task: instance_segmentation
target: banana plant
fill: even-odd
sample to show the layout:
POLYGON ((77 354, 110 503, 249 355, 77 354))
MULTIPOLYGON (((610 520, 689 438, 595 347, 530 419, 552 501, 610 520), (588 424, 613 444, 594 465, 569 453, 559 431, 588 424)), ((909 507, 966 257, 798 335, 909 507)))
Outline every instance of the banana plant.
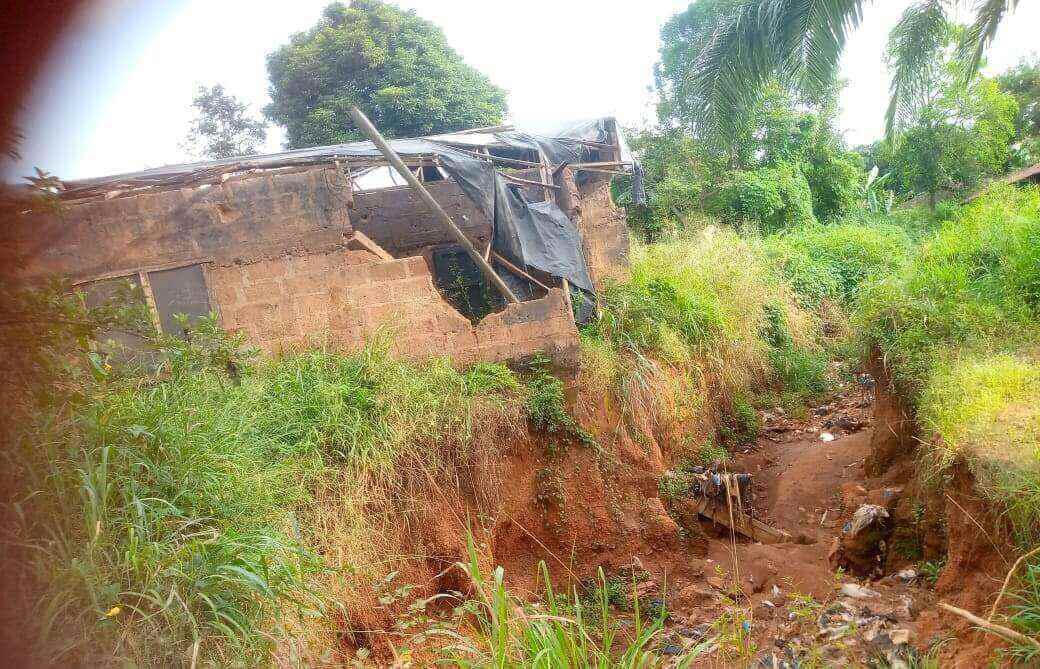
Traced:
POLYGON ((879 169, 876 164, 868 174, 864 189, 866 206, 871 213, 880 214, 890 214, 895 200, 895 194, 884 186, 891 180, 891 172, 879 176, 879 169))

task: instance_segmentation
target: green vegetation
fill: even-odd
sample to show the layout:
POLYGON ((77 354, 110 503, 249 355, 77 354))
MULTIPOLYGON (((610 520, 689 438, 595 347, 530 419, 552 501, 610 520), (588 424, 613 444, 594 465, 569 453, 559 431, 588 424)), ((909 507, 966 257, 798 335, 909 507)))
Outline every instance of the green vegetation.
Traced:
POLYGON ((582 380, 589 386, 617 397, 623 408, 644 407, 663 424, 683 424, 694 420, 710 430, 719 425, 722 440, 733 445, 749 443, 758 433, 758 418, 750 399, 763 391, 784 390, 805 398, 819 393, 825 386, 818 321, 799 305, 794 294, 770 266, 761 243, 739 237, 733 230, 710 228, 701 233, 676 236, 656 244, 635 246, 631 254, 631 279, 607 286, 602 293, 602 316, 582 331, 584 359, 582 380))
POLYGON ((768 259, 775 264, 797 293, 800 301, 808 308, 820 308, 825 301, 847 309, 855 304, 862 286, 869 280, 886 276, 902 268, 911 255, 912 245, 910 238, 900 226, 864 217, 866 220, 851 219, 830 225, 815 225, 799 227, 768 238, 765 243, 768 259))
POLYGON ((939 437, 924 450, 935 473, 943 472, 955 461, 964 460, 975 475, 981 490, 1005 507, 1023 543, 1040 541, 1040 451, 1036 352, 1040 278, 1040 193, 1036 189, 996 188, 953 217, 932 239, 926 241, 904 270, 876 283, 864 294, 859 319, 865 335, 885 359, 898 387, 916 408, 920 423, 939 437))
POLYGON ((222 85, 218 84, 210 87, 199 86, 193 98, 192 107, 195 114, 184 142, 184 147, 189 153, 202 159, 223 159, 238 156, 256 154, 258 148, 266 138, 265 123, 250 116, 247 106, 225 90, 222 85))
POLYGON ((566 408, 563 382, 548 371, 548 360, 541 355, 532 365, 526 383, 526 405, 528 418, 533 429, 547 438, 546 449, 550 455, 557 455, 569 440, 590 448, 597 446, 595 439, 584 429, 578 423, 566 408))
MULTIPOLYGON (((665 24, 661 34, 663 46, 657 72, 665 112, 688 116, 688 127, 695 127, 710 143, 723 142, 741 128, 748 109, 755 105, 769 82, 781 81, 810 98, 823 94, 832 87, 847 37, 858 25, 867 2, 860 0, 825 0, 813 3, 791 3, 784 0, 700 0, 665 24)), ((958 3, 938 0, 910 4, 893 33, 891 99, 888 116, 890 133, 900 112, 921 100, 931 65, 946 46, 947 25, 958 3)), ((972 22, 961 34, 956 48, 965 75, 974 75, 1001 22, 1010 15, 1016 3, 1000 0, 977 4, 972 22)))
POLYGON ((477 457, 482 433, 522 419, 525 392, 510 370, 487 363, 459 373, 444 359, 417 366, 391 359, 379 343, 347 356, 315 350, 253 363, 241 355, 241 341, 225 339, 210 321, 201 323, 188 342, 173 338, 157 341, 158 371, 143 377, 89 350, 83 367, 63 354, 54 364, 74 364, 61 373, 62 394, 38 394, 12 408, 18 430, 4 459, 24 492, 16 545, 29 546, 25 566, 45 589, 25 618, 36 626, 45 660, 76 657, 90 663, 112 654, 142 667, 202 663, 255 665, 269 662, 275 643, 302 643, 337 605, 332 595, 349 578, 375 579, 380 516, 372 511, 425 479, 434 480, 449 465, 477 457))
MULTIPOLYGON (((606 669, 638 668, 663 666, 664 662, 652 649, 663 625, 663 615, 649 616, 641 612, 638 597, 632 597, 633 614, 625 619, 631 629, 621 637, 619 620, 611 609, 612 600, 621 598, 619 583, 607 580, 601 570, 592 597, 583 597, 576 591, 566 594, 554 591, 544 562, 540 568, 545 590, 542 602, 533 605, 520 602, 506 590, 502 567, 495 568, 488 577, 482 572, 478 556, 471 540, 468 564, 463 565, 475 588, 476 598, 466 603, 468 610, 476 615, 475 637, 445 631, 452 641, 447 659, 453 666, 506 668, 511 667, 600 667, 606 669)), ((705 643, 692 649, 677 667, 689 667, 711 644, 705 643)))
MULTIPOLYGON (((1040 561, 1034 560, 1025 564, 1018 588, 1012 595, 1014 601, 1011 607, 1012 613, 1011 622, 1023 633, 1035 638, 1040 636, 1040 561)), ((1019 662, 1025 665, 1040 658, 1040 650, 1036 646, 1021 644, 1017 644, 1012 647, 1010 654, 1019 662)))
POLYGON ((448 44, 441 28, 391 4, 373 0, 355 0, 348 6, 337 1, 326 7, 317 26, 293 36, 289 43, 269 54, 267 64, 272 102, 264 111, 271 120, 286 127, 288 149, 355 141, 360 136, 347 112, 352 105, 357 105, 387 137, 414 137, 499 124, 506 109, 506 94, 479 72, 466 64, 448 44))
POLYGON ((1040 162, 1040 59, 1035 56, 1030 59, 1023 59, 1017 66, 997 77, 1000 87, 1015 98, 1018 104, 1018 115, 1015 120, 1016 142, 1012 147, 1013 155, 1013 166, 1018 167, 1026 167, 1040 162))

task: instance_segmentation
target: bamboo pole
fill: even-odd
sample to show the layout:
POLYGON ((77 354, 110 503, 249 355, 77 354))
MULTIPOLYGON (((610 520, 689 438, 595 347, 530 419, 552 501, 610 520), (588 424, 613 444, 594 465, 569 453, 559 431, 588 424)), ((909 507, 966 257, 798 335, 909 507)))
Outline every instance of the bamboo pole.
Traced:
POLYGON ((540 281, 536 279, 527 272, 521 269, 506 259, 496 252, 491 251, 490 254, 498 262, 511 271, 539 286, 548 292, 552 289, 540 281))
POLYGON ((351 107, 349 114, 357 125, 370 139, 395 169, 416 192, 433 213, 441 221, 456 240, 467 252, 484 274, 501 293, 509 303, 519 303, 518 299, 491 266, 475 248, 471 242, 454 223, 450 217, 417 179, 366 116, 356 107, 351 107))
POLYGON ((509 174, 503 173, 501 176, 509 181, 532 186, 542 187, 546 189, 550 189, 559 190, 559 187, 553 184, 541 181, 537 181, 513 176, 509 174))
POLYGON ((1007 627, 993 623, 981 618, 968 611, 951 605, 944 602, 939 602, 938 606, 943 609, 967 620, 984 631, 1023 645, 1030 645, 1040 649, 1040 641, 1036 640, 1017 631, 1007 627))

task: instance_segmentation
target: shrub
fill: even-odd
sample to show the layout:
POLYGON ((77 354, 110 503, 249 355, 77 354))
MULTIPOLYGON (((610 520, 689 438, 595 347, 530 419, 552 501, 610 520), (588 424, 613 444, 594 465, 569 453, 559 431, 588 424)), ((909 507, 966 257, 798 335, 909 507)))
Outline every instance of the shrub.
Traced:
POLYGON ((805 176, 796 164, 780 163, 776 166, 760 168, 756 170, 731 172, 724 178, 722 187, 711 203, 713 209, 725 222, 734 223, 750 220, 762 233, 770 233, 783 229, 816 222, 813 207, 812 193, 805 176))
POLYGON ((863 225, 856 222, 807 226, 786 231, 767 239, 765 244, 767 256, 790 283, 806 306, 816 308, 826 299, 846 307, 850 307, 857 297, 861 286, 870 279, 886 276, 900 270, 910 256, 912 244, 907 234, 897 226, 886 224, 863 225))
POLYGON ((825 144, 811 151, 806 164, 803 167, 812 196, 813 212, 818 220, 827 221, 845 216, 860 206, 864 198, 866 177, 860 156, 854 152, 846 151, 835 145, 825 144))
POLYGON ((736 447, 743 447, 753 444, 761 431, 761 419, 756 409, 744 396, 737 396, 733 401, 728 414, 722 418, 719 430, 722 443, 736 447))
POLYGON ((546 450, 551 455, 556 455, 563 447, 567 441, 575 441, 585 446, 597 446, 596 441, 566 410, 566 400, 562 381, 551 374, 545 367, 546 361, 539 359, 533 367, 526 383, 527 388, 526 403, 528 418, 533 428, 547 437, 546 450))

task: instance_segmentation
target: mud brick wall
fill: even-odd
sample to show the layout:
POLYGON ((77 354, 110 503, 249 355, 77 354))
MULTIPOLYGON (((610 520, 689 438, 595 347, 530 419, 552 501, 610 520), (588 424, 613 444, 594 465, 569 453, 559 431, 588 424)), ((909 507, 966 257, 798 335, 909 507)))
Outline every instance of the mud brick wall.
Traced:
POLYGON ((585 256, 593 280, 597 287, 601 287, 605 278, 622 279, 627 275, 630 246, 629 232, 623 211, 614 204, 610 189, 610 175, 583 172, 577 179, 572 169, 564 167, 555 173, 554 182, 558 187, 556 194, 557 204, 575 223, 582 235, 585 256))
POLYGON ((488 316, 475 327, 444 301, 437 291, 425 259, 418 257, 382 261, 367 252, 338 249, 327 253, 281 256, 252 262, 209 267, 206 278, 226 329, 243 331, 253 343, 271 353, 314 344, 326 344, 337 350, 352 351, 383 328, 393 335, 393 353, 414 359, 447 354, 460 363, 517 360, 543 350, 561 367, 575 369, 578 361, 578 337, 571 313, 562 291, 554 290, 544 298, 507 307, 504 311, 488 316))
POLYGON ((339 174, 332 168, 317 167, 305 171, 236 178, 219 185, 202 186, 103 200, 63 203, 60 213, 31 214, 0 233, 0 244, 23 265, 17 276, 29 280, 50 275, 63 275, 79 280, 122 271, 201 260, 252 259, 274 250, 295 249, 313 250, 343 241, 344 235, 352 232, 339 174))
MULTIPOLYGON (((411 188, 402 187, 355 193, 351 221, 354 227, 370 238, 396 258, 419 255, 424 247, 455 242, 411 188)), ((487 218, 462 191, 455 182, 449 181, 426 183, 426 188, 477 248, 485 248, 491 236, 491 225, 487 218)))

